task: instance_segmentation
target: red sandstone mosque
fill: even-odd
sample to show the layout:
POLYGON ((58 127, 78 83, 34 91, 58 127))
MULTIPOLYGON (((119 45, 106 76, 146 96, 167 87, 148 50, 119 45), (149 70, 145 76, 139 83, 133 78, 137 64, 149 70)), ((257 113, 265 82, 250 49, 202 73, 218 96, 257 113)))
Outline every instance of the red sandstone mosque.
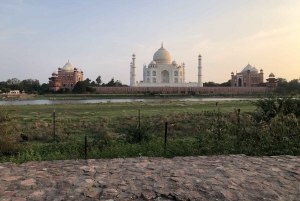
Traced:
POLYGON ((260 69, 259 73, 258 70, 254 67, 252 67, 248 62, 248 64, 240 73, 236 73, 236 75, 234 75, 233 71, 231 74, 231 86, 234 87, 277 87, 277 83, 278 79, 275 79, 275 76, 272 72, 269 76, 269 79, 265 79, 267 80, 266 84, 264 81, 264 76, 263 69, 260 69))
POLYGON ((79 81, 83 81, 83 71, 79 70, 75 67, 68 61, 63 67, 63 68, 58 67, 58 71, 55 71, 52 73, 52 77, 49 78, 49 89, 55 91, 59 90, 61 88, 67 89, 70 91, 74 88, 75 84, 79 81))

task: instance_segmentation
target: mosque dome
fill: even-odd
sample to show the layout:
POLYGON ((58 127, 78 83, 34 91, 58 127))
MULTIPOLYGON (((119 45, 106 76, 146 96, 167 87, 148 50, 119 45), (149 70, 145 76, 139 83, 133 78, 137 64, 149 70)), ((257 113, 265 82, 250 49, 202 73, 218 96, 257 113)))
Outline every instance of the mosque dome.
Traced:
POLYGON ((74 71, 74 67, 69 61, 63 66, 62 71, 69 72, 73 72, 74 71))
POLYGON ((164 50, 163 43, 161 47, 161 48, 156 51, 153 57, 153 59, 156 63, 161 64, 171 64, 171 56, 169 52, 165 49, 164 50))
POLYGON ((276 76, 272 73, 270 73, 269 77, 274 77, 276 76))
POLYGON ((54 76, 54 75, 58 75, 58 73, 59 72, 55 71, 51 74, 54 76))
POLYGON ((248 63, 249 64, 245 67, 244 68, 241 72, 242 73, 244 73, 248 71, 249 69, 250 71, 250 72, 254 73, 258 73, 258 70, 254 67, 253 67, 248 63))
POLYGON ((249 71, 252 72, 257 72, 258 74, 258 70, 254 67, 249 71))

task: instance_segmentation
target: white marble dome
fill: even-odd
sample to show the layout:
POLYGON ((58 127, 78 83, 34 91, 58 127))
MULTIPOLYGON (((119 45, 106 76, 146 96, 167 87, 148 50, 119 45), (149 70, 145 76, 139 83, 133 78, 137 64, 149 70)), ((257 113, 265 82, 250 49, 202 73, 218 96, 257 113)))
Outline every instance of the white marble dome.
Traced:
POLYGON ((69 72, 73 72, 74 71, 74 67, 69 61, 63 66, 62 71, 69 72))
POLYGON ((177 66, 178 65, 176 61, 174 60, 172 63, 172 65, 177 66))
POLYGON ((149 64, 150 65, 156 65, 156 62, 152 60, 149 64))
POLYGON ((171 56, 169 52, 165 49, 163 48, 163 44, 160 49, 156 51, 153 57, 153 60, 158 64, 171 64, 171 56))
POLYGON ((51 74, 54 75, 58 75, 58 73, 59 72, 55 71, 51 74))

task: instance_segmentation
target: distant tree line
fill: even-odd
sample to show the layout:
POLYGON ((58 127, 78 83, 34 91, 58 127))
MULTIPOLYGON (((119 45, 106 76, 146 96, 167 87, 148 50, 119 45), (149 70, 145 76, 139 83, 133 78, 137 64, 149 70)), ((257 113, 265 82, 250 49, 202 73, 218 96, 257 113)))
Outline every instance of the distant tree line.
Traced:
POLYGON ((274 91, 275 93, 282 94, 292 94, 290 93, 299 94, 300 92, 300 84, 299 79, 294 79, 289 82, 286 79, 282 78, 278 78, 278 86, 274 91))
MULTIPOLYGON (((20 80, 16 78, 13 78, 6 81, 0 81, 0 89, 3 93, 7 93, 13 90, 17 90, 24 91, 27 93, 35 94, 54 93, 68 93, 69 91, 65 89, 61 89, 56 92, 49 90, 49 84, 47 83, 40 84, 39 80, 34 79, 30 79, 20 80)), ((73 92, 76 93, 95 92, 95 89, 93 87, 101 86, 110 87, 128 87, 128 85, 124 85, 119 79, 115 81, 113 77, 109 82, 105 83, 102 82, 101 76, 98 76, 95 81, 91 81, 88 77, 83 81, 78 82, 74 87, 73 92)), ((274 91, 275 93, 283 95, 290 94, 290 93, 299 94, 300 92, 300 79, 294 79, 288 82, 285 78, 278 78, 278 87, 274 91)), ((204 82, 203 85, 205 87, 214 87, 231 86, 231 79, 226 82, 221 83, 209 82, 204 82)))
MULTIPOLYGON (((300 79, 294 79, 288 82, 286 79, 282 78, 278 78, 278 86, 274 91, 274 93, 281 94, 281 95, 285 95, 293 93, 296 94, 300 94, 300 79)), ((227 86, 231 86, 231 80, 227 80, 229 81, 219 84, 220 83, 210 82, 204 82, 203 85, 205 87, 214 87, 227 86)))
POLYGON ((222 86, 227 87, 229 86, 230 88, 231 84, 231 80, 229 80, 226 82, 221 83, 221 84, 210 81, 208 82, 204 82, 203 85, 205 87, 221 87, 219 86, 224 87, 222 86))
POLYGON ((25 91, 27 93, 37 94, 41 94, 49 92, 49 85, 45 83, 41 85, 39 81, 40 80, 32 79, 28 79, 22 80, 22 81, 16 78, 11 78, 13 79, 9 79, 6 81, 1 81, 0 84, 0 89, 3 93, 7 93, 13 90, 25 91))
POLYGON ((92 81, 88 78, 87 77, 84 81, 80 81, 76 83, 74 87, 72 92, 75 93, 91 93, 96 91, 95 87, 94 89, 93 87, 101 86, 110 87, 126 87, 129 85, 123 85, 121 81, 120 80, 116 80, 116 82, 113 77, 108 83, 102 83, 102 81, 101 76, 98 76, 95 81, 92 81))

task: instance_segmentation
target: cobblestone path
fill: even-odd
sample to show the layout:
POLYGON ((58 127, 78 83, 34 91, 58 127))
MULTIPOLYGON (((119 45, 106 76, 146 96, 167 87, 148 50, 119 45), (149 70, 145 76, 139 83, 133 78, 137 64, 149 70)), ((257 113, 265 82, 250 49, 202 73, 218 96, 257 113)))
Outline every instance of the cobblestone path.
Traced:
POLYGON ((244 155, 230 155, 228 156, 176 157, 171 159, 142 157, 136 158, 101 159, 31 162, 18 165, 13 163, 0 163, 0 200, 11 200, 15 201, 36 200, 104 200, 108 201, 139 200, 153 200, 157 201, 178 200, 255 200, 284 200, 289 201, 300 200, 300 156, 249 157, 244 155))

